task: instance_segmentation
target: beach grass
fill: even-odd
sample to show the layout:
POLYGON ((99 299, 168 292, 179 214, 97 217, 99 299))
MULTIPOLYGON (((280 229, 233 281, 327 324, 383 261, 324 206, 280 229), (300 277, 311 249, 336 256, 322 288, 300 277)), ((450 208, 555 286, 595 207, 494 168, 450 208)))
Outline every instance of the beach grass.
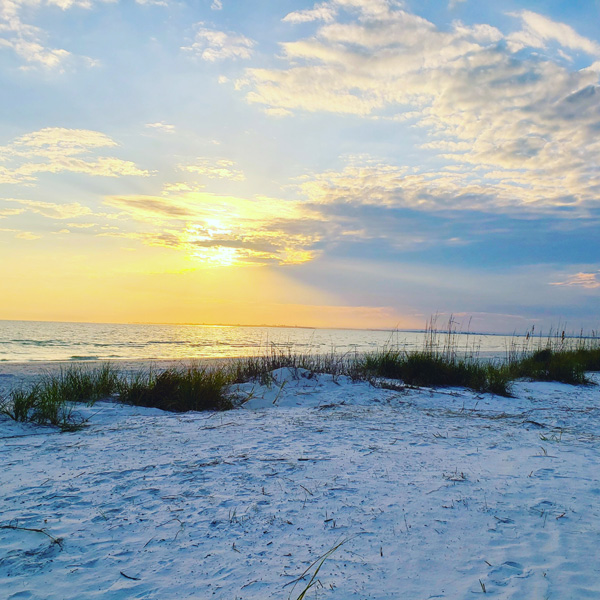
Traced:
POLYGON ((227 386, 233 382, 232 376, 227 369, 221 367, 212 369, 195 366, 184 368, 170 368, 162 370, 150 369, 123 376, 119 382, 119 400, 124 403, 139 406, 150 407, 175 412, 218 410, 227 410, 233 407, 231 400, 227 397, 226 390, 227 386))
POLYGON ((585 371, 600 371, 600 339, 596 334, 571 337, 557 330, 547 336, 535 335, 533 329, 523 337, 515 337, 504 359, 486 360, 479 357, 477 346, 457 330, 452 318, 445 329, 438 329, 433 318, 428 325, 422 348, 409 350, 391 345, 367 354, 337 354, 333 351, 327 354, 315 355, 296 353, 290 348, 283 349, 272 347, 260 356, 236 359, 221 365, 160 368, 151 367, 133 372, 119 370, 108 362, 94 369, 76 365, 45 375, 34 385, 27 389, 14 389, 0 400, 0 412, 17 421, 51 425, 67 430, 77 426, 73 414, 74 404, 84 402, 90 404, 110 397, 124 404, 156 408, 173 412, 225 410, 235 407, 228 391, 233 384, 251 381, 270 386, 274 380, 273 371, 281 368, 304 369, 314 374, 325 373, 332 375, 335 381, 342 376, 384 387, 390 384, 384 380, 396 380, 405 385, 428 387, 464 387, 478 392, 509 396, 514 380, 555 381, 571 384, 589 384, 585 371))
POLYGON ((585 374, 587 358, 585 351, 554 351, 550 349, 542 349, 510 366, 514 378, 524 378, 534 381, 557 381, 572 384, 583 384, 588 383, 585 374))
POLYGON ((350 377, 354 380, 363 380, 365 375, 357 354, 340 354, 333 351, 326 354, 309 354, 297 353, 290 349, 283 349, 272 347, 260 356, 239 358, 232 362, 228 367, 234 383, 241 383, 249 381, 256 381, 266 385, 272 382, 272 372, 281 368, 304 369, 313 373, 326 373, 332 375, 334 379, 342 375, 350 377))
POLYGON ((408 385, 431 387, 464 387, 480 392, 486 392, 506 396, 510 395, 511 372, 506 365, 480 361, 470 358, 461 358, 453 355, 432 353, 428 351, 407 352, 387 349, 379 352, 372 353, 364 357, 362 367, 368 376, 401 380, 408 385))
POLYGON ((79 365, 75 365, 61 370, 56 374, 48 374, 43 377, 40 384, 40 393, 53 397, 59 398, 67 402, 94 402, 101 398, 109 396, 118 391, 120 376, 119 371, 110 363, 104 363, 100 367, 89 369, 79 365))
POLYGON ((506 396, 510 395, 511 374, 506 364, 501 361, 484 361, 479 358, 479 349, 475 339, 459 331, 457 324, 451 316, 446 326, 441 329, 437 327, 437 317, 432 317, 427 324, 422 349, 407 350, 397 346, 390 346, 361 357, 361 369, 367 377, 383 378, 400 380, 408 385, 431 387, 465 387, 475 391, 491 393, 506 396))
POLYGON ((567 336, 564 329, 552 329, 545 337, 540 331, 536 336, 534 327, 521 340, 520 344, 513 339, 513 344, 508 352, 507 361, 513 379, 522 378, 534 381, 555 381, 572 384, 585 384, 590 383, 585 375, 585 371, 600 371, 600 338, 597 332, 585 335, 583 331, 577 336, 567 336))
POLYGON ((28 389, 17 388, 13 390, 0 403, 0 411, 15 420, 23 422, 28 421, 44 425, 53 425, 67 430, 74 426, 72 415, 72 404, 80 402, 92 403, 116 393, 118 389, 119 373, 110 363, 105 363, 98 368, 90 369, 77 365, 62 369, 57 373, 49 373, 43 376, 40 381, 28 389))

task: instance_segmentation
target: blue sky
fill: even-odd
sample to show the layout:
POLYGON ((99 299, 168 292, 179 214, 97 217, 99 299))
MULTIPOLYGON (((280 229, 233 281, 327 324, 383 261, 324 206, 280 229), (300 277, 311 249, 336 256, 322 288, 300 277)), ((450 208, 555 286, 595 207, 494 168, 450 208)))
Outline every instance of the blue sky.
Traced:
POLYGON ((600 2, 400 2, 393 0, 325 0, 320 2, 205 0, 196 1, 0 0, 0 274, 8 290, 0 300, 0 318, 61 320, 237 323, 372 327, 421 327, 431 314, 456 314, 478 330, 507 332, 567 323, 569 329, 597 329, 600 288, 600 59, 600 2))

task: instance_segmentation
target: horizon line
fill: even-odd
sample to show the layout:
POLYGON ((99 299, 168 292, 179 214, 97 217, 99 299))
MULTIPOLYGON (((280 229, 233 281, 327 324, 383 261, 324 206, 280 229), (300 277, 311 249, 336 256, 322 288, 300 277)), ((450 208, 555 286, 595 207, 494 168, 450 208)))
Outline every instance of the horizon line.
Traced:
MULTIPOLYGON (((72 321, 45 319, 0 319, 0 322, 51 323, 98 325, 158 325, 181 326, 216 327, 264 328, 322 330, 376 331, 387 332, 427 333, 428 328, 405 328, 391 327, 387 328, 367 327, 330 327, 303 325, 269 324, 218 323, 182 322, 148 321, 124 321, 120 322, 108 321, 72 321)), ((511 333, 503 332, 477 331, 465 330, 452 330, 450 334, 463 335, 520 336, 532 335, 528 330, 524 333, 517 333, 514 329, 511 333)), ((542 329, 535 333, 533 337, 542 337, 551 335, 555 328, 551 327, 545 335, 542 329)), ((581 329, 579 335, 586 337, 593 337, 595 333, 593 330, 586 334, 581 329)), ((448 328, 433 329, 436 333, 443 334, 448 333, 448 328)), ((565 337, 578 337, 574 331, 568 335, 565 331, 565 337)))

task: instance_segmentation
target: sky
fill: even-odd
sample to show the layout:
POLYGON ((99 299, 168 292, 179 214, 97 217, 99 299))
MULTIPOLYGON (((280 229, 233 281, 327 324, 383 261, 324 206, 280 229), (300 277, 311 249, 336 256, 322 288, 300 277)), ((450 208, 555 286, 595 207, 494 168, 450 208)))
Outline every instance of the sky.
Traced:
POLYGON ((297 1, 275 0, 0 0, 0 318, 61 321, 219 323, 371 328, 421 328, 432 315, 467 322, 472 331, 523 332, 530 327, 599 330, 600 310, 600 1, 350 0, 297 1))

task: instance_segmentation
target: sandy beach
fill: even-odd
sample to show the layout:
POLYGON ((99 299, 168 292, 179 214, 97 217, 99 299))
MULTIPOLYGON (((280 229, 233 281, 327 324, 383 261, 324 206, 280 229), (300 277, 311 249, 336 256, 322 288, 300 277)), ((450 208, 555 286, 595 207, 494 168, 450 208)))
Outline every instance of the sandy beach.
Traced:
MULTIPOLYGON (((2 513, 0 536, 0 587, 9 599, 154 598, 297 599, 310 582, 322 556, 337 545, 316 574, 306 598, 356 599, 462 599, 485 593, 503 599, 544 598, 579 599, 600 597, 600 567, 594 558, 600 539, 598 418, 600 395, 596 386, 516 382, 511 399, 457 389, 386 390, 340 378, 281 369, 269 387, 247 382, 234 390, 242 406, 228 412, 174 414, 104 402, 77 410, 89 420, 87 428, 69 434, 0 417, 2 513)), ((599 384, 599 374, 589 374, 599 384)))

